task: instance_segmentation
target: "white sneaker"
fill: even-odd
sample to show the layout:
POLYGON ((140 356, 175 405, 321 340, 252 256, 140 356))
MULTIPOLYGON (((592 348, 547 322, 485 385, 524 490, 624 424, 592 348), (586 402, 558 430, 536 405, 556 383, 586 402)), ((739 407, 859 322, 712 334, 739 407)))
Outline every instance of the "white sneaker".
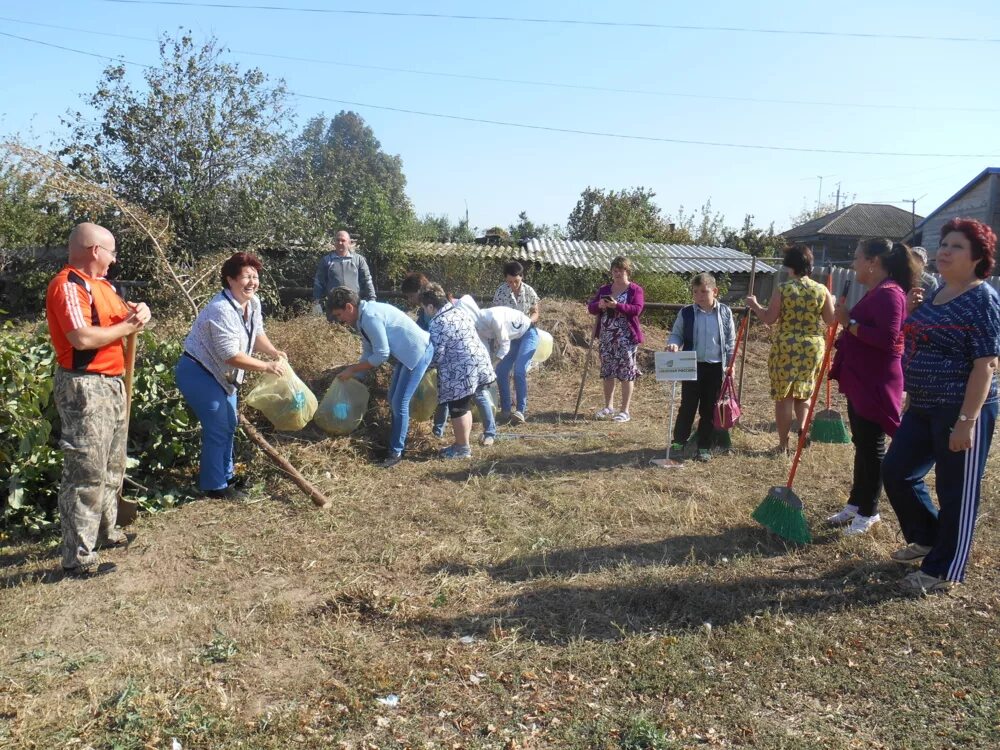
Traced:
POLYGON ((833 526, 842 526, 847 524, 853 520, 858 514, 858 507, 852 504, 847 504, 841 511, 827 518, 827 524, 833 526))
POLYGON ((868 517, 860 515, 856 515, 849 525, 844 531, 844 536, 858 536, 866 533, 875 525, 880 522, 880 515, 877 513, 872 516, 868 517))

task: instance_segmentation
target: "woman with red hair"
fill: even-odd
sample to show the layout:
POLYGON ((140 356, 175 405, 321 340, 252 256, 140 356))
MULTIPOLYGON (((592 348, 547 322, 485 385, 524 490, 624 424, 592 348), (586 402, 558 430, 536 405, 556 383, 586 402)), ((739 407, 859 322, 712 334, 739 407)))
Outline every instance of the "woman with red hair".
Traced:
POLYGON ((885 491, 898 517, 907 546, 891 554, 898 562, 921 562, 920 568, 903 578, 902 587, 916 594, 943 591, 964 580, 980 501, 980 486, 998 411, 998 396, 995 374, 1000 347, 1000 295, 984 281, 994 268, 996 239, 991 227, 972 219, 953 219, 943 226, 935 263, 944 282, 924 300, 921 286, 914 287, 909 294, 910 315, 905 322, 903 366, 908 405, 882 466, 885 491), (934 467, 939 509, 935 507, 923 477, 934 467))
POLYGON ((239 251, 224 262, 220 271, 221 291, 202 309, 184 343, 184 351, 175 368, 177 386, 201 423, 202 436, 199 486, 206 496, 214 498, 238 497, 240 480, 234 473, 233 446, 237 420, 237 391, 247 370, 281 375, 284 371, 285 354, 272 345, 264 331, 260 300, 257 295, 262 266, 257 256, 239 251), (276 361, 267 361, 254 357, 254 353, 262 353, 276 361))

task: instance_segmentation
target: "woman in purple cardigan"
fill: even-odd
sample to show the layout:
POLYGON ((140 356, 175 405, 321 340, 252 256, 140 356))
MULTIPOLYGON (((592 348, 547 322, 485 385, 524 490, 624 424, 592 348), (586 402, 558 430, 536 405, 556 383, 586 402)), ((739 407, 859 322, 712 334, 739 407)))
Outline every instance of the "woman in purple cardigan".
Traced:
POLYGON ((589 313, 598 317, 594 332, 595 337, 599 337, 599 346, 605 405, 595 416, 599 419, 612 419, 617 422, 628 422, 630 418, 629 410, 635 381, 641 374, 637 364, 637 348, 644 339, 639 323, 639 318, 644 306, 644 293, 642 288, 630 280, 634 267, 626 257, 615 257, 611 264, 612 283, 602 286, 588 305, 589 313), (616 381, 622 381, 621 411, 615 411, 613 404, 616 381))
POLYGON ((900 423, 903 388, 902 358, 903 350, 902 328, 907 308, 907 294, 918 276, 913 255, 905 245, 880 238, 859 242, 853 264, 857 281, 869 290, 849 312, 843 299, 837 306, 834 314, 844 331, 836 343, 837 351, 829 377, 838 381, 840 391, 847 398, 848 412, 855 452, 852 487, 848 501, 842 510, 827 519, 830 524, 839 526, 848 524, 844 532, 848 537, 864 534, 880 521, 878 502, 882 489, 882 463, 886 453, 886 435, 893 436, 900 423))

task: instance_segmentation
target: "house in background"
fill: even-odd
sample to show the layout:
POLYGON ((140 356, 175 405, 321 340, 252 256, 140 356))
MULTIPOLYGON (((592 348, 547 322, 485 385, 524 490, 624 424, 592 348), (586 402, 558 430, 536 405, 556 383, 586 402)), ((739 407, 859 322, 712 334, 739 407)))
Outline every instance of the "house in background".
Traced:
POLYGON ((885 204, 855 203, 844 208, 817 218, 781 233, 781 235, 790 241, 806 244, 812 248, 816 265, 853 259, 855 250, 859 241, 866 238, 883 237, 893 240, 901 240, 910 235, 923 217, 895 206, 885 204))
POLYGON ((990 225, 996 234, 1000 235, 1000 168, 990 167, 983 171, 919 223, 908 240, 909 244, 925 246, 931 259, 933 258, 939 243, 941 227, 950 219, 958 217, 975 219, 990 225))

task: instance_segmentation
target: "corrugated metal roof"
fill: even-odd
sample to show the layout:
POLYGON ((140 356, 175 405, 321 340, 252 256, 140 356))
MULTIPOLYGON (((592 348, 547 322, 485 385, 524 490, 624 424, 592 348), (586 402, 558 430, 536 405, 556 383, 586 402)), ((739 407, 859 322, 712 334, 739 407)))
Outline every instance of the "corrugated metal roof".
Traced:
MULTIPOLYGON (((406 243, 402 249, 404 253, 420 256, 438 257, 457 256, 501 260, 512 259, 579 268, 606 270, 615 257, 624 256, 630 259, 639 270, 661 273, 676 273, 689 274, 707 271, 721 273, 750 273, 752 265, 751 256, 729 248, 708 246, 633 242, 603 242, 530 239, 525 246, 495 246, 472 244, 421 242, 406 243)), ((775 269, 764 263, 757 263, 757 272, 764 274, 774 273, 775 269)))

